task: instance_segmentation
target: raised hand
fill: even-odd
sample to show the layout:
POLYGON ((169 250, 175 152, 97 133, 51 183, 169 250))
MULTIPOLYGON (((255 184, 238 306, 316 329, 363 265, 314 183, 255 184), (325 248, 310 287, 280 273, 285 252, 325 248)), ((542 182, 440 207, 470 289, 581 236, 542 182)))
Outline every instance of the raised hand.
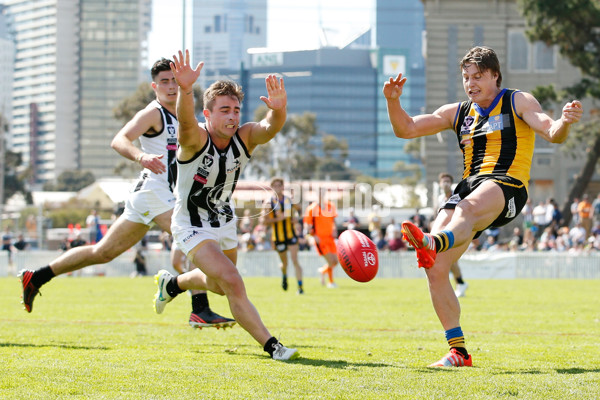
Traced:
POLYGON ((203 67, 204 63, 202 62, 198 63, 195 69, 191 68, 189 50, 185 49, 185 59, 181 50, 178 54, 173 56, 173 61, 170 66, 178 85, 185 90, 190 90, 198 78, 203 67))
POLYGON ((393 100, 397 99, 402 95, 403 87, 407 79, 406 77, 402 77, 402 73, 399 73, 395 80, 392 76, 386 84, 385 82, 383 89, 383 93, 386 99, 393 100))
POLYGON ((269 108, 273 110, 277 110, 284 109, 287 104, 287 94, 285 89, 284 84, 283 78, 279 79, 274 75, 269 75, 265 80, 268 97, 262 96, 260 98, 269 108))

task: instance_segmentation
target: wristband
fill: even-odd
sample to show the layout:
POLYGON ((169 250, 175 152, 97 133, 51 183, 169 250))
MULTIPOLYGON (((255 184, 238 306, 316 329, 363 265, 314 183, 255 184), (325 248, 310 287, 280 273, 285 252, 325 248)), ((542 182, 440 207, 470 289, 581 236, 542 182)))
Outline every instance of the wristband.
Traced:
POLYGON ((142 152, 138 154, 135 158, 135 162, 140 163, 141 166, 141 160, 143 156, 145 153, 142 152))

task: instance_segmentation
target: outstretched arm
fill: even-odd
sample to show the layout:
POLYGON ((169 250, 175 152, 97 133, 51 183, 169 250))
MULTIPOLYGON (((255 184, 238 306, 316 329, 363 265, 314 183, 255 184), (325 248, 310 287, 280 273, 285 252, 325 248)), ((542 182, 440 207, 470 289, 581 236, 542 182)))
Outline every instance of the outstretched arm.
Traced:
POLYGON ((287 115, 286 107, 287 105, 287 92, 286 92, 283 78, 279 79, 273 75, 269 75, 265 80, 268 97, 262 96, 260 98, 267 106, 270 109, 265 118, 259 122, 250 124, 251 129, 248 134, 247 144, 251 152, 257 145, 266 143, 274 137, 281 129, 285 123, 287 115))
POLYGON ((423 114, 412 118, 401 106, 400 100, 407 78, 402 76, 400 72, 396 78, 391 77, 384 85, 383 92, 387 102, 388 115, 395 135, 400 138, 408 139, 435 134, 444 130, 452 128, 452 119, 457 107, 457 103, 441 107, 432 114, 423 114))
POLYGON ((146 132, 159 132, 162 128, 162 121, 159 110, 153 107, 151 108, 147 107, 140 111, 116 134, 111 143, 111 147, 121 155, 126 158, 138 162, 142 167, 147 168, 154 173, 159 174, 166 172, 166 168, 162 160, 163 155, 145 153, 139 148, 134 145, 134 141, 146 132))
POLYGON ((199 142, 201 137, 199 134, 200 128, 194 112, 194 108, 193 85, 198 78, 203 67, 203 62, 198 63, 195 69, 191 68, 189 50, 185 50, 185 58, 181 50, 173 58, 171 65, 171 69, 179 86, 176 108, 177 118, 179 123, 178 134, 178 142, 182 147, 195 146, 199 142))
POLYGON ((571 125, 579 121, 583 113, 582 103, 577 100, 568 103, 563 107, 560 119, 554 120, 544 113, 539 103, 532 94, 524 92, 520 92, 515 95, 515 103, 517 111, 521 113, 524 121, 538 134, 550 143, 561 143, 565 141, 569 134, 571 125))

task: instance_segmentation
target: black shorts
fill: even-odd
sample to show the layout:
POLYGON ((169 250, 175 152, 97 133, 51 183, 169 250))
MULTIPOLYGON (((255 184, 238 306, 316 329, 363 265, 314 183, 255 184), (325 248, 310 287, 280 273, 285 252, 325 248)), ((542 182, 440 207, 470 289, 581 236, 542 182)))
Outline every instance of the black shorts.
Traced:
MULTIPOLYGON (((490 180, 494 181, 502 190, 504 195, 505 201, 504 209, 500 214, 486 229, 490 227, 500 227, 506 225, 515 218, 521 211, 526 203, 528 196, 527 190, 525 186, 520 180, 504 175, 487 174, 489 175, 481 175, 471 176, 461 181, 456 187, 448 201, 441 206, 440 209, 455 209, 456 205, 476 189, 480 185, 484 182, 490 180)), ((475 236, 476 239, 482 232, 478 232, 475 236)))
POLYGON ((297 237, 293 237, 284 241, 276 242, 274 242, 274 248, 279 252, 283 252, 287 251, 287 246, 290 245, 294 245, 298 243, 298 241, 297 237))

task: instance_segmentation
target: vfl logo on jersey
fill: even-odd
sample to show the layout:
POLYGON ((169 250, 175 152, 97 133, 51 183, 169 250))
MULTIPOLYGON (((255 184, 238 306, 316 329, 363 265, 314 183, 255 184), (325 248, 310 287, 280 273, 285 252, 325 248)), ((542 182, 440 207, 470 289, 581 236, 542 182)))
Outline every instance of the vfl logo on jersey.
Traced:
POLYGON ((233 164, 227 167, 226 172, 227 174, 231 173, 235 171, 241 167, 241 164, 239 160, 238 159, 234 159, 233 162, 233 164))
POLYGON ((461 127, 460 132, 461 137, 460 144, 463 145, 467 145, 471 143, 472 134, 471 129, 474 122, 474 117, 470 116, 466 116, 461 127))
POLYGON ((174 126, 172 125, 168 125, 167 128, 167 136, 168 134, 167 141, 167 150, 177 150, 177 144, 176 131, 174 126))
POLYGON ((516 216, 516 209, 514 197, 509 199, 508 204, 507 206, 508 210, 505 216, 507 218, 512 218, 516 216))
POLYGON ((474 117, 470 116, 466 116, 464 120, 460 130, 461 134, 466 134, 470 133, 471 129, 472 126, 474 121, 474 117))
POLYGON ((214 159, 212 155, 206 154, 203 159, 193 179, 198 182, 205 184, 207 183, 207 178, 210 172, 211 167, 214 163, 214 159))

